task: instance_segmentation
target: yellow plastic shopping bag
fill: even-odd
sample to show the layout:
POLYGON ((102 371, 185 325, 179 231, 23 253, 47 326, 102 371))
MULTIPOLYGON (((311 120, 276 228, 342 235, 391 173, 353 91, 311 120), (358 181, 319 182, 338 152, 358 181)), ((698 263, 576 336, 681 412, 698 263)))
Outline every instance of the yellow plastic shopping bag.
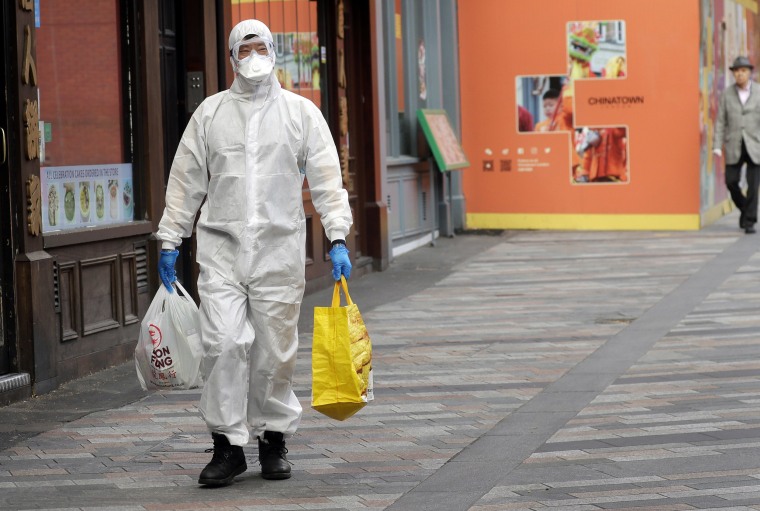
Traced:
POLYGON ((373 399, 373 387, 371 357, 371 342, 358 308, 351 300, 345 278, 341 275, 341 281, 335 283, 331 307, 315 307, 312 355, 312 408, 336 420, 346 420, 373 399), (346 298, 347 306, 340 306, 340 292, 341 286, 346 298))

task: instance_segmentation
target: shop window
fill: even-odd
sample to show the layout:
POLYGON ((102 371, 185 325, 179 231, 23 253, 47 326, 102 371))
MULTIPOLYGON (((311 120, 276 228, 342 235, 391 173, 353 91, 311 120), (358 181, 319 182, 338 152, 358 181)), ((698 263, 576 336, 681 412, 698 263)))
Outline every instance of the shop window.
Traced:
POLYGON ((43 198, 43 232, 47 233, 64 230, 129 222, 135 219, 131 137, 129 117, 131 113, 128 88, 129 72, 125 65, 125 46, 130 45, 125 28, 127 15, 119 0, 104 0, 96 2, 82 2, 76 9, 67 2, 40 2, 36 42, 39 97, 39 117, 42 136, 40 161, 43 198))
POLYGON ((384 14, 386 89, 388 93, 386 99, 387 103, 388 149, 389 156, 414 155, 412 134, 416 125, 416 109, 421 107, 426 95, 424 68, 425 50, 422 38, 417 38, 416 22, 421 20, 422 7, 420 3, 406 0, 396 0, 383 3, 384 14), (418 77, 418 70, 423 70, 423 74, 418 77), (419 86, 420 95, 416 94, 419 86))
POLYGON ((397 103, 396 108, 400 118, 402 118, 405 110, 404 55, 403 29, 402 20, 401 0, 395 0, 394 23, 394 31, 393 29, 395 43, 394 46, 396 63, 395 61, 397 103))
POLYGON ((281 86, 285 89, 308 98, 320 108, 322 102, 320 82, 321 51, 318 35, 318 25, 317 2, 312 0, 270 0, 266 1, 244 0, 228 0, 231 11, 231 25, 228 30, 244 19, 256 19, 265 23, 272 33, 276 54, 276 75, 281 86))

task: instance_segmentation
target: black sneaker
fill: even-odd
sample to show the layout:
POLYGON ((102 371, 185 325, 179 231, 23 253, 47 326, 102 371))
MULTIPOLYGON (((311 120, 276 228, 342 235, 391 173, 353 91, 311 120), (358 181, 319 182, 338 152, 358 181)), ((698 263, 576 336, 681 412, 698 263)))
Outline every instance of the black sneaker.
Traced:
POLYGON ((286 457, 288 451, 285 446, 284 435, 278 432, 265 431, 263 438, 258 437, 259 456, 259 460, 262 470, 262 477, 265 479, 276 480, 291 478, 291 467, 289 462, 286 457))
POLYGON ((747 225, 744 230, 746 234, 752 234, 756 233, 756 230, 754 226, 752 225, 747 225))
MULTIPOLYGON (((244 453, 241 446, 231 445, 226 436, 222 434, 212 433, 212 436, 214 444, 212 460, 208 463, 199 476, 198 484, 213 486, 223 486, 231 484, 234 478, 247 470, 247 466, 244 453)), ((212 452, 211 448, 205 452, 212 452)))

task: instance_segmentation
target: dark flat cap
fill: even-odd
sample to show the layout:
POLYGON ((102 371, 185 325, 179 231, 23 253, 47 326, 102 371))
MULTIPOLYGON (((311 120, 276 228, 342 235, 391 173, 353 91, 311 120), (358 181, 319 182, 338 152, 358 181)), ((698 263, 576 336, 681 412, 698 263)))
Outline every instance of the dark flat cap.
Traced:
POLYGON ((745 68, 754 69, 754 66, 750 62, 748 58, 744 56, 737 56, 732 65, 729 69, 733 71, 740 68, 745 68))

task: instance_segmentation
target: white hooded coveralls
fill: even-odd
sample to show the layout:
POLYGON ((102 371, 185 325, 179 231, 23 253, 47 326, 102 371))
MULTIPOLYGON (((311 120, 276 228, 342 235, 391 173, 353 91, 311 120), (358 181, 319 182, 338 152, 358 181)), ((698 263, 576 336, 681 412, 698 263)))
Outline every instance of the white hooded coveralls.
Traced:
MULTIPOLYGON (((233 445, 245 445, 251 436, 261 436, 265 430, 292 435, 296 430, 303 410, 291 387, 297 351, 297 325, 304 288, 306 227, 302 196, 304 174, 308 181, 312 200, 330 240, 345 239, 353 222, 346 191, 342 187, 339 158, 328 127, 319 109, 309 100, 281 88, 273 73, 256 85, 237 75, 231 88, 207 98, 195 111, 182 137, 172 165, 166 193, 166 205, 157 235, 165 248, 174 248, 191 235, 196 214, 205 198, 197 226, 197 261, 200 267, 198 289, 201 302, 201 331, 204 348, 203 371, 205 383, 199 407, 210 431, 225 434, 233 445)), ((246 20, 234 27, 230 36, 230 48, 250 33, 272 39, 269 29, 257 20, 246 20)))

